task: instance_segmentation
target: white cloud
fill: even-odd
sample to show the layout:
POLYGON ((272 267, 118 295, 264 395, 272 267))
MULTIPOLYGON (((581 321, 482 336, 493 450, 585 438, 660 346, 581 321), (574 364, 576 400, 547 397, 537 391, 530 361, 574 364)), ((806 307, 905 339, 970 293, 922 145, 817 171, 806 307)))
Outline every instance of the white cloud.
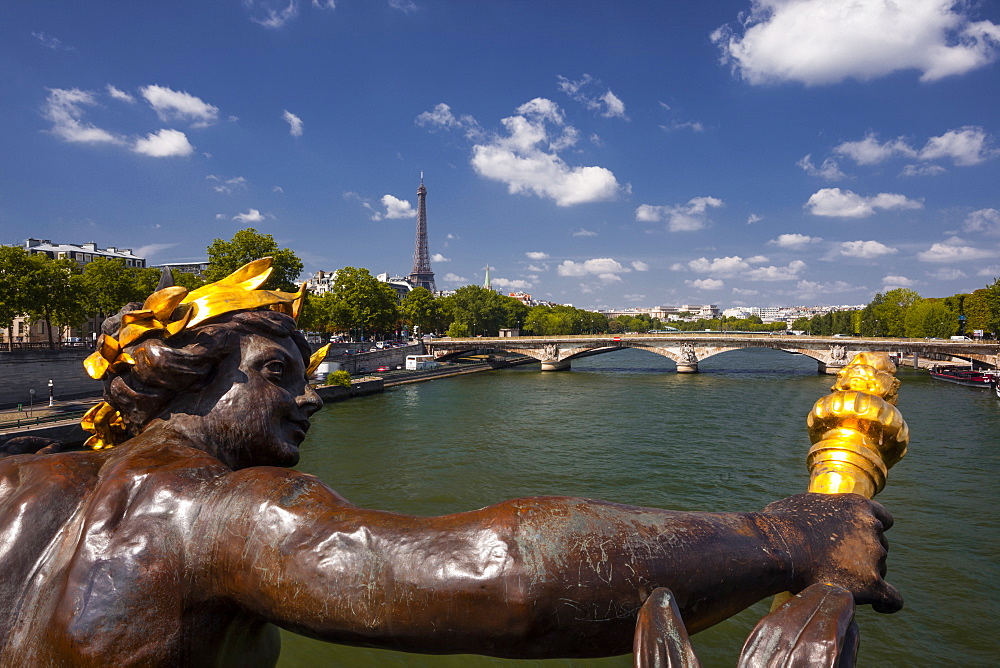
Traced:
POLYGON ((948 268, 943 267, 931 272, 927 272, 928 275, 935 279, 945 281, 962 279, 963 278, 967 278, 967 274, 956 268, 948 268))
POLYGON ((491 278, 491 282, 494 287, 498 287, 504 289, 523 290, 532 288, 532 283, 528 281, 519 279, 508 279, 500 277, 501 278, 491 278))
POLYGON ((821 238, 795 233, 790 234, 784 234, 780 235, 775 239, 768 241, 768 244, 777 246, 782 248, 799 249, 811 244, 821 242, 821 238))
POLYGON ((532 260, 544 260, 549 258, 549 255, 547 253, 538 251, 530 251, 525 253, 526 257, 532 260))
POLYGON ((963 227, 964 231, 975 232, 982 232, 992 235, 1000 235, 1000 210, 993 208, 986 208, 971 212, 966 218, 963 227))
POLYGON ((454 273, 446 273, 443 278, 446 283, 455 284, 461 283, 463 284, 468 282, 468 279, 460 276, 454 273))
POLYGON ((911 165, 913 164, 904 166, 904 167, 900 175, 908 177, 931 176, 935 176, 947 172, 947 169, 939 165, 911 165))
POLYGON ((292 136, 298 137, 303 135, 303 122, 298 116, 284 109, 282 116, 283 120, 289 124, 291 137, 292 136))
POLYGON ((877 241, 870 240, 866 241, 860 240, 855 241, 845 242, 840 244, 839 254, 843 256, 869 259, 897 253, 898 249, 887 246, 877 241))
POLYGON ((761 294, 757 290, 734 287, 732 291, 734 294, 751 296, 761 294))
POLYGON ((83 113, 82 106, 96 105, 96 101, 90 92, 75 89, 48 89, 49 94, 42 108, 42 115, 52 123, 51 132, 65 141, 75 143, 102 143, 121 144, 123 140, 109 132, 81 120, 83 113))
POLYGON ((214 174, 206 175, 206 180, 214 181, 213 190, 223 194, 231 194, 235 190, 246 190, 247 184, 247 179, 241 176, 229 178, 225 180, 214 174))
POLYGON ((583 91, 601 85, 600 81, 595 79, 588 74, 584 74, 580 80, 576 81, 571 80, 561 75, 557 77, 559 89, 575 101, 582 103, 586 108, 599 113, 602 117, 610 118, 614 117, 626 118, 624 102, 609 89, 602 94, 598 95, 583 91))
POLYGON ((882 280, 884 288, 888 289, 899 288, 906 288, 911 287, 916 284, 914 281, 904 276, 896 275, 886 275, 882 280))
POLYGON ((581 228, 573 232, 571 236, 578 237, 590 237, 597 236, 597 232, 581 228))
POLYGON ((413 0, 389 0, 388 4, 390 8, 407 13, 413 12, 417 10, 417 6, 413 0))
POLYGON ((747 224, 750 225, 764 220, 764 217, 755 213, 750 213, 747 220, 747 224))
POLYGON ((219 213, 215 214, 215 219, 218 220, 224 220, 228 218, 228 215, 223 213, 219 213))
POLYGON ((751 264, 739 256, 730 256, 732 257, 715 258, 710 261, 704 257, 688 262, 688 266, 693 272, 709 274, 713 276, 735 276, 743 272, 751 269, 751 264))
POLYGON ((832 158, 826 158, 820 166, 816 167, 811 160, 811 154, 807 154, 795 164, 803 169, 808 175, 821 178, 830 181, 842 180, 847 176, 840 170, 838 162, 832 158))
POLYGON ((408 201, 399 199, 387 193, 381 198, 381 202, 385 208, 384 218, 389 219, 398 219, 413 218, 418 214, 408 201))
POLYGON ((709 291, 722 289, 724 286, 724 282, 718 279, 706 278, 707 279, 687 280, 684 281, 685 285, 700 290, 705 290, 709 291))
POLYGON ((611 258, 596 258, 577 263, 571 260, 567 260, 558 265, 557 270, 558 275, 572 277, 584 277, 588 275, 594 275, 606 282, 621 280, 616 274, 628 273, 632 270, 611 258))
POLYGON ((131 95, 121 90, 110 84, 106 84, 106 90, 108 95, 115 99, 131 104, 135 102, 135 98, 131 95))
POLYGON ((288 0, 287 4, 282 0, 243 0, 253 13, 250 18, 255 23, 267 28, 278 29, 297 16, 298 12, 298 0, 288 0))
MULTIPOLYGON (((978 164, 997 154, 996 150, 989 148, 989 138, 984 129, 978 126, 964 126, 960 128, 949 130, 939 136, 930 137, 923 148, 918 151, 909 144, 905 138, 901 137, 881 143, 873 133, 869 132, 862 140, 841 143, 834 148, 834 152, 852 158, 858 165, 870 165, 877 164, 898 156, 926 161, 942 159, 951 159, 956 166, 969 166, 978 164)), ((904 169, 904 176, 937 174, 945 171, 943 167, 937 166, 918 167, 911 164, 904 169)))
POLYGON ((797 279, 802 271, 807 268, 806 263, 800 260, 794 260, 784 267, 772 266, 756 268, 744 273, 742 277, 752 281, 778 281, 793 280, 797 279))
POLYGON ((249 212, 236 214, 232 219, 244 224, 251 223, 257 223, 262 221, 266 218, 259 210, 251 208, 247 211, 249 212))
POLYGON ((430 258, 432 262, 439 263, 449 262, 451 260, 439 253, 433 253, 430 258))
POLYGON ((908 0, 904 3, 881 0, 855 0, 847 4, 840 0, 752 0, 750 15, 742 19, 741 31, 725 25, 712 33, 711 38, 721 49, 723 62, 730 64, 734 72, 753 85, 787 80, 811 85, 835 83, 848 78, 868 80, 902 70, 914 69, 921 72, 921 81, 931 81, 973 70, 996 60, 1000 26, 988 21, 973 21, 968 12, 969 4, 958 0, 908 0))
POLYGON ((543 98, 536 98, 518 107, 517 115, 501 119, 508 133, 506 137, 495 136, 489 142, 473 145, 471 164, 480 176, 505 183, 510 194, 531 194, 552 200, 559 206, 571 206, 576 204, 614 200, 621 189, 612 171, 596 166, 571 167, 556 152, 567 147, 567 138, 575 136, 575 130, 568 132, 563 126, 563 113, 556 103, 543 98), (560 131, 552 136, 547 128, 551 125, 560 131))
POLYGON ((48 35, 43 32, 31 32, 32 36, 36 38, 41 44, 47 48, 54 50, 63 50, 70 51, 75 50, 74 47, 65 44, 59 39, 53 36, 48 35))
POLYGON ((842 190, 838 188, 825 188, 819 190, 810 197, 805 206, 813 215, 830 217, 863 218, 873 215, 876 209, 892 210, 897 209, 918 209, 923 207, 923 202, 909 199, 900 194, 886 193, 881 193, 871 197, 863 197, 849 190, 842 190))
POLYGON ((997 251, 976 248, 966 245, 964 241, 955 236, 942 243, 934 243, 928 250, 917 253, 917 258, 925 262, 939 262, 944 263, 974 261, 998 256, 997 251))
POLYGON ((903 137, 880 143, 874 133, 868 133, 862 140, 841 143, 834 148, 834 152, 851 158, 859 165, 867 165, 878 164, 898 155, 913 158, 919 157, 917 151, 910 146, 903 137))
POLYGON ((1000 276, 1000 265, 995 265, 993 266, 989 266, 982 269, 977 272, 977 276, 982 276, 995 277, 1000 276))
POLYGON ((987 149, 987 136, 983 128, 974 126, 965 126, 958 129, 946 131, 943 135, 930 138, 925 146, 920 152, 920 160, 932 160, 942 158, 951 158, 956 166, 969 166, 977 164, 996 154, 996 150, 987 149))
POLYGON ((822 283, 804 280, 800 280, 796 284, 793 294, 800 299, 814 299, 815 297, 837 292, 845 292, 857 289, 843 281, 838 281, 822 283))
POLYGON ((162 251, 179 245, 179 241, 174 243, 150 244, 139 247, 135 250, 135 254, 140 257, 146 258, 150 258, 156 255, 162 251))
POLYGON ((691 198, 688 203, 680 205, 655 205, 641 204, 635 211, 636 220, 642 222, 659 222, 666 219, 668 230, 673 232, 680 231, 695 231, 706 227, 709 221, 707 214, 708 208, 718 208, 724 205, 723 201, 717 198, 707 196, 691 198))
POLYGON ((151 133, 144 138, 137 139, 134 144, 132 150, 137 153, 153 157, 170 157, 187 156, 193 153, 194 149, 183 132, 171 129, 162 129, 155 134, 151 133))
POLYGON ((155 111, 160 119, 164 121, 179 120, 191 121, 194 127, 203 127, 215 122, 218 118, 219 109, 195 96, 183 91, 175 91, 167 87, 156 85, 149 85, 140 89, 141 94, 155 111))
POLYGON ((485 134, 477 121, 470 115, 462 115, 457 117, 452 114, 450 106, 444 103, 438 103, 432 111, 420 113, 414 121, 422 127, 429 127, 433 129, 456 129, 462 131, 466 138, 473 140, 481 139, 485 134))
POLYGON ((277 185, 272 188, 272 192, 283 194, 284 192, 283 188, 280 186, 278 186, 277 185))
POLYGON ((649 270, 649 265, 639 260, 634 260, 636 261, 631 262, 631 265, 634 270, 640 272, 644 272, 649 270))
POLYGON ((764 263, 769 261, 768 257, 761 255, 757 255, 749 257, 745 260, 751 264, 759 264, 764 263))
POLYGON ((336 4, 335 0, 312 0, 312 7, 320 9, 327 9, 332 10, 336 8, 336 4))

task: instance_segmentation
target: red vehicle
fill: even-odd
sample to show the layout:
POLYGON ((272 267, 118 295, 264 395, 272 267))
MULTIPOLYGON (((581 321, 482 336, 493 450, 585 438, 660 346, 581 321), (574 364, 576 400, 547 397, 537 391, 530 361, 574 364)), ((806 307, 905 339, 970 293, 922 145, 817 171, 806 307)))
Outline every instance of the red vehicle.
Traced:
POLYGON ((378 372, 385 372, 390 370, 390 366, 380 366, 375 370, 378 372))

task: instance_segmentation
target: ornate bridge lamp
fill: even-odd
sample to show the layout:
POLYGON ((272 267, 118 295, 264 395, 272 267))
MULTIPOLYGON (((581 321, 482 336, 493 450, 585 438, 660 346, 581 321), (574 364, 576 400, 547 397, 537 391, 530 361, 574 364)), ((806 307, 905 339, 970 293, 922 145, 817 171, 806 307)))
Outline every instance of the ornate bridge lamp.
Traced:
MULTIPOLYGON (((839 373, 831 393, 816 401, 806 420, 812 446, 805 460, 810 473, 809 492, 827 494, 856 493, 872 499, 885 485, 888 470, 905 455, 909 438, 908 428, 896 405, 899 382, 894 376, 896 368, 886 353, 859 353, 839 373)), ((794 596, 787 592, 775 597, 770 611, 752 631, 741 652, 739 666, 854 666, 859 639, 852 594, 835 584, 821 583, 809 586, 794 596)), ((640 611, 633 646, 636 667, 647 668, 666 666, 699 667, 671 591, 661 588, 653 591, 640 611)))

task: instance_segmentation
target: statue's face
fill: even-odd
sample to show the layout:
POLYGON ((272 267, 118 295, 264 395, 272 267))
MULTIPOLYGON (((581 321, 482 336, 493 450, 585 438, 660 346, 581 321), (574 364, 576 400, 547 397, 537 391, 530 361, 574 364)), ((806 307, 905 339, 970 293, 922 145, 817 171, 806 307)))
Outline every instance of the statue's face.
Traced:
POLYGON ((323 403, 305 379, 305 363, 299 350, 290 338, 273 339, 262 335, 245 333, 240 335, 240 355, 232 355, 219 366, 217 378, 202 394, 207 398, 218 397, 202 425, 207 440, 216 450, 220 458, 235 469, 258 465, 291 466, 298 462, 300 446, 309 427, 309 418, 323 403))

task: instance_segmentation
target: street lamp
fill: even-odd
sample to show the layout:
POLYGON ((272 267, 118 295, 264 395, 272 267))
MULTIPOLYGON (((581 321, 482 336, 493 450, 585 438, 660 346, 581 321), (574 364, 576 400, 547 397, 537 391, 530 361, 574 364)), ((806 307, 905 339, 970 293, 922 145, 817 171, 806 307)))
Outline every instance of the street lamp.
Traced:
POLYGON ((33 413, 33 402, 35 394, 35 389, 31 388, 29 391, 30 398, 29 407, 29 417, 31 417, 33 413))
POLYGON ((49 394, 49 407, 52 407, 54 405, 53 386, 53 380, 49 378, 48 382, 49 394))

